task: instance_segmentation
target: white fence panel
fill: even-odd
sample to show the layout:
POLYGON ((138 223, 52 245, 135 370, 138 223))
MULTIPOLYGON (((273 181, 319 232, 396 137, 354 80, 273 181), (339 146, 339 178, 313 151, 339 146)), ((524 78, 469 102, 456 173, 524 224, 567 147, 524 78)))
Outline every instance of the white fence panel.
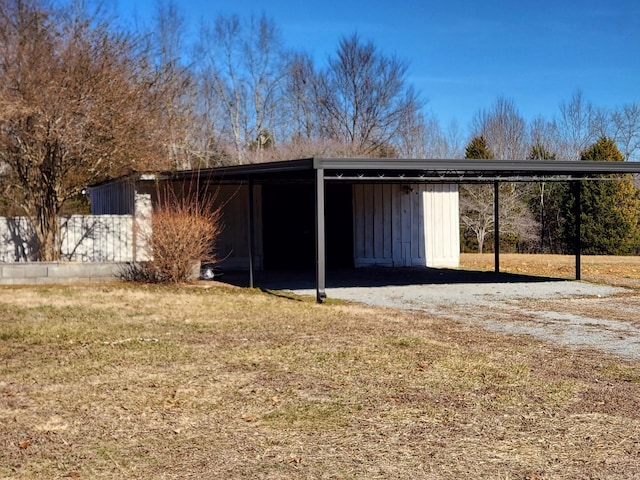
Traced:
MULTIPOLYGON (((75 215, 60 218, 61 230, 61 251, 63 260, 83 262, 127 262, 135 260, 135 250, 134 223, 132 215, 75 215)), ((24 262, 33 260, 37 243, 34 231, 28 219, 24 217, 0 217, 0 262, 24 262)))
POLYGON ((22 262, 31 260, 31 254, 35 251, 37 243, 33 228, 27 218, 23 217, 0 217, 0 261, 5 262, 22 262))

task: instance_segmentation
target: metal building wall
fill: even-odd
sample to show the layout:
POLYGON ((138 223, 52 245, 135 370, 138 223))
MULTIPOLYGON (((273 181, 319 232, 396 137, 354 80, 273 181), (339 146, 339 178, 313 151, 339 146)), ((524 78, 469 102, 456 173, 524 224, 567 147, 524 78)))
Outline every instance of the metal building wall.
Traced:
POLYGON ((134 200, 136 188, 134 181, 127 178, 92 187, 88 189, 91 206, 91 213, 94 215, 132 215, 134 212, 134 200))
POLYGON ((460 256, 459 202, 457 184, 430 184, 423 195, 424 201, 424 211, 427 266, 438 268, 459 268, 460 256))
MULTIPOLYGON (((222 261, 220 265, 224 269, 247 269, 249 264, 249 226, 248 222, 249 212, 249 194, 247 185, 220 185, 216 194, 217 204, 223 207, 222 214, 223 229, 217 244, 216 251, 218 258, 222 261)), ((253 260, 255 269, 261 269, 263 265, 262 214, 261 185, 254 185, 254 196, 253 206, 254 214, 255 250, 253 260)))
POLYGON ((393 267, 410 266, 453 267, 459 264, 459 219, 457 185, 407 184, 356 184, 353 189, 354 201, 354 258, 356 267, 376 265, 393 267))

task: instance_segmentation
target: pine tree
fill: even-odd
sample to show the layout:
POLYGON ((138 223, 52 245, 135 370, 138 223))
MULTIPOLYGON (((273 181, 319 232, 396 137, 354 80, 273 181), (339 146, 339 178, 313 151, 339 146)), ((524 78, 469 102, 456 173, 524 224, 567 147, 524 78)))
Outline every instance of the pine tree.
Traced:
POLYGON ((493 159, 494 157, 487 145, 486 140, 483 136, 478 136, 473 138, 466 148, 465 151, 465 159, 493 159))
MULTIPOLYGON (((636 254, 640 248, 640 194, 631 177, 627 176, 621 180, 612 180, 610 175, 602 175, 599 180, 581 182, 581 233, 582 253, 594 255, 623 255, 636 254)), ((602 137, 581 154, 581 161, 621 161, 625 160, 614 141, 606 137, 602 137)), ((573 198, 566 202, 566 213, 565 238, 570 241, 573 235, 575 222, 573 211, 573 198)))

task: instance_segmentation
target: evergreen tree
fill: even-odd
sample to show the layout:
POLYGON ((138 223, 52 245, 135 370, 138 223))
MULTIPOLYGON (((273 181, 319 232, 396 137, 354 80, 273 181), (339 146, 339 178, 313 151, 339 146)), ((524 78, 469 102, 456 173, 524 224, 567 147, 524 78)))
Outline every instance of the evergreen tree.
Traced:
MULTIPOLYGON (((567 187, 566 183, 550 182, 540 182, 531 185, 529 202, 530 208, 536 220, 539 224, 539 236, 536 242, 540 253, 562 253, 562 206, 565 199, 567 187)), ((548 150, 545 146, 538 142, 532 145, 528 158, 530 160, 556 160, 556 155, 548 150)))
POLYGON ((482 136, 477 136, 472 139, 468 145, 465 150, 465 159, 493 159, 494 157, 487 145, 486 139, 482 136))
POLYGON ((529 160, 556 160, 556 155, 548 151, 546 147, 540 143, 535 143, 537 144, 532 145, 531 150, 529 156, 529 160))
MULTIPOLYGON (((633 182, 632 176, 628 176, 622 180, 610 180, 611 176, 604 175, 598 180, 581 182, 581 231, 582 253, 594 255, 621 255, 636 254, 640 247, 640 195, 633 182)), ((602 137, 582 153, 581 161, 621 161, 625 160, 614 141, 606 137, 602 137)), ((575 225, 575 217, 573 213, 573 198, 569 194, 565 206, 565 237, 569 243, 572 242, 575 225)))

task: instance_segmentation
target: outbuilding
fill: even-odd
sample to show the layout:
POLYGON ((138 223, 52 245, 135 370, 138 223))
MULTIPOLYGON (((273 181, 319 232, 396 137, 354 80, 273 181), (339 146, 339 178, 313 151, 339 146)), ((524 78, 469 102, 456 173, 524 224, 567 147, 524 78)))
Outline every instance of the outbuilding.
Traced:
MULTIPOLYGON (((195 188, 202 192, 215 193, 223 208, 224 231, 217 247, 224 269, 247 269, 252 286, 254 270, 315 268, 318 301, 324 300, 327 268, 355 268, 367 266, 389 266, 457 267, 460 260, 458 187, 459 183, 492 183, 497 197, 499 182, 544 181, 568 181, 574 184, 606 174, 618 178, 640 171, 640 164, 632 162, 584 162, 487 160, 347 159, 310 158, 304 159, 127 177, 90 188, 92 214, 132 214, 141 220, 148 218, 161 184, 173 184, 177 192, 195 188)), ((576 235, 576 275, 579 279, 579 235, 576 235)), ((499 270, 499 249, 495 248, 496 270, 499 270)), ((499 202, 495 202, 497 220, 499 202)))

